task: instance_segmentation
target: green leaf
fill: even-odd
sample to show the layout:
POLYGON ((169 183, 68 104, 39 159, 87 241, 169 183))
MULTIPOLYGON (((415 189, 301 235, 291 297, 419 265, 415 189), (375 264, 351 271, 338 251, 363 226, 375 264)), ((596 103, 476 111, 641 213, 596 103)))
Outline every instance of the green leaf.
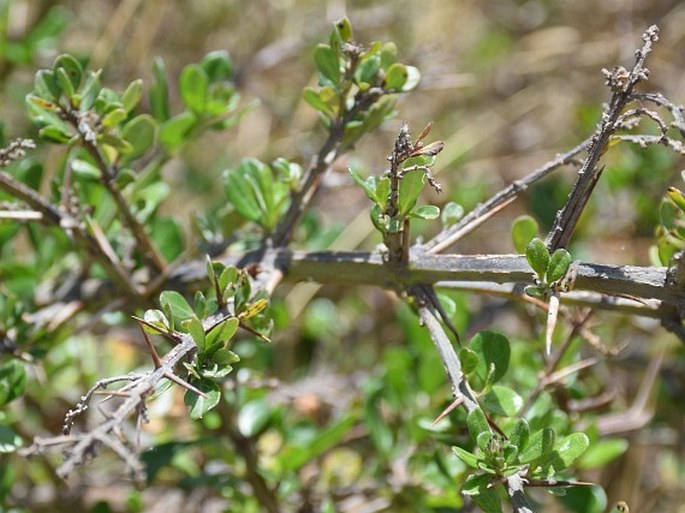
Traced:
POLYGON ((479 364, 470 381, 471 385, 478 391, 483 390, 490 375, 491 383, 499 381, 506 374, 510 359, 510 346, 507 338, 501 334, 489 331, 483 331, 476 334, 469 343, 468 347, 478 355, 479 359, 479 364), (494 372, 490 369, 494 368, 494 372))
POLYGON ((335 116, 335 112, 329 104, 323 100, 320 93, 310 87, 306 87, 303 91, 302 98, 310 105, 327 116, 331 118, 335 116))
POLYGON ((534 218, 528 215, 522 215, 515 219, 512 226, 512 240, 517 253, 522 254, 526 252, 526 247, 538 233, 538 223, 534 218))
POLYGON ((461 491, 462 494, 470 496, 477 495, 488 489, 488 485, 492 482, 492 475, 488 474, 470 474, 462 486, 461 491))
POLYGON ((503 513, 501 501, 495 489, 491 488, 484 489, 478 494, 472 496, 474 503, 485 513, 503 513))
POLYGON ((383 69, 387 70, 389 67, 397 61, 397 57, 398 51, 396 44, 393 42, 387 42, 382 45, 381 52, 381 62, 383 69))
POLYGON ((83 69, 79 61, 72 56, 67 54, 61 54, 55 60, 53 66, 53 71, 55 72, 57 79, 57 70, 61 69, 65 71, 66 77, 69 81, 73 90, 77 90, 79 88, 83 75, 83 69))
POLYGON ((0 385, 3 385, 3 392, 0 396, 0 405, 9 403, 23 395, 27 381, 27 376, 24 364, 17 360, 13 359, 7 361, 0 366, 0 385))
POLYGON ((410 211, 409 216, 426 220, 430 220, 438 218, 440 214, 440 210, 437 206, 433 205, 422 205, 417 207, 416 207, 410 211))
POLYGON ((180 95, 185 105, 198 116, 202 115, 206 110, 209 82, 209 78, 202 67, 196 64, 190 64, 185 67, 182 72, 179 81, 180 95))
MULTIPOLYGON (((226 348, 221 348, 212 353, 211 360, 214 363, 221 366, 229 365, 240 361, 240 357, 232 351, 226 348)), ((212 352, 208 348, 208 352, 212 352)))
POLYGON ((170 115, 168 95, 168 86, 164 62, 160 57, 156 57, 153 62, 153 70, 154 81, 149 92, 150 106, 154 117, 161 122, 165 122, 169 119, 170 115))
POLYGON ((577 432, 566 436, 561 442, 557 443, 554 449, 554 454, 551 463, 554 469, 558 472, 567 468, 573 464, 588 448, 590 443, 588 437, 583 433, 577 432))
POLYGON ((375 55, 372 55, 361 61, 354 75, 355 80, 358 84, 365 83, 368 85, 373 83, 381 67, 381 61, 379 56, 375 55))
POLYGON ((157 124, 153 117, 147 114, 143 114, 134 118, 125 125, 121 133, 122 138, 131 144, 131 151, 126 155, 126 160, 130 160, 135 159, 141 156, 152 147, 155 141, 157 129, 157 124))
POLYGON ((449 202, 442 208, 442 214, 441 219, 444 226, 450 226, 458 221, 463 217, 464 213, 464 209, 461 205, 454 202, 449 202))
POLYGON ((129 113, 135 108, 140 101, 142 97, 143 91, 143 83, 142 79, 137 79, 130 83, 126 90, 124 92, 121 97, 121 101, 126 112, 129 113))
POLYGON ((151 222, 151 238, 154 244, 159 250, 164 258, 171 263, 183 253, 185 241, 183 231, 179 222, 170 217, 155 216, 151 222))
POLYGON ((164 309, 170 311, 176 321, 182 321, 190 318, 194 316, 194 312, 184 297, 176 291, 163 291, 160 295, 160 303, 164 309))
POLYGON ((516 422, 513 428, 509 437, 510 444, 518 448, 519 453, 523 451, 527 446, 530 434, 529 426, 527 421, 523 417, 516 422))
POLYGON ((204 379, 194 384, 199 390, 205 393, 208 397, 204 397, 187 390, 184 396, 184 403, 190 407, 189 413, 192 420, 196 420, 201 418, 209 411, 218 405, 221 395, 221 390, 218 384, 210 380, 204 379))
POLYGON ((200 353, 204 353, 206 350, 206 346, 204 329, 201 322, 197 316, 193 314, 191 317, 186 319, 181 322, 181 329, 192 337, 200 353))
POLYGON ((520 454, 519 459, 522 464, 529 463, 534 467, 541 461, 549 457, 554 447, 555 437, 555 433, 553 429, 549 427, 546 427, 541 430, 534 433, 529 439, 527 447, 518 454, 520 454))
POLYGON ((87 161, 79 159, 75 159, 71 161, 71 167, 75 180, 82 182, 98 182, 101 177, 101 170, 96 166, 87 161))
POLYGON ((206 342, 207 352, 211 354, 212 353, 219 348, 224 346, 228 340, 230 340, 236 333, 239 325, 239 321, 237 317, 229 317, 224 320, 212 328, 206 335, 206 342))
POLYGON ((60 95, 60 88, 57 82, 54 71, 45 69, 43 69, 36 72, 34 80, 34 92, 37 96, 50 101, 54 101, 58 99, 60 95))
POLYGON ((329 45, 319 44, 314 51, 314 60, 321 77, 321 85, 330 85, 337 89, 341 78, 340 65, 338 57, 334 50, 329 45))
POLYGON ((479 435, 484 432, 489 432, 490 430, 489 424, 486 418, 484 412, 480 408, 476 408, 470 412, 467 416, 467 426, 471 437, 475 442, 479 435))
POLYGON ((247 167, 242 163, 237 169, 225 171, 224 188, 228 199, 242 216, 247 219, 257 222, 262 221, 262 211, 260 203, 257 198, 252 184, 248 181, 247 174, 248 174, 247 167))
POLYGON ((404 218, 411 211, 423 189, 426 182, 425 174, 422 170, 408 171, 403 176, 399 185, 399 217, 404 218))
POLYGON ((385 89, 400 91, 404 86, 409 78, 407 66, 400 63, 394 63, 386 70, 386 74, 383 85, 385 89))
POLYGON ((524 404, 523 398, 510 388, 499 385, 493 385, 490 391, 484 397, 482 403, 483 407, 493 414, 501 416, 510 417, 516 416, 524 404))
MULTIPOLYGON (((355 182, 362 188, 369 199, 375 203, 379 204, 377 193, 377 188, 378 182, 374 178, 376 177, 368 177, 367 179, 363 179, 358 171, 355 170, 348 166, 348 171, 351 176, 355 182)), ((388 192, 389 190, 389 181, 388 183, 388 192)))
POLYGON ((547 282, 550 284, 564 277, 567 272, 569 267, 572 262, 572 258, 570 254, 567 250, 560 248, 555 251, 550 260, 549 263, 546 276, 547 282))
POLYGON ((459 459, 467 465, 471 467, 476 469, 480 468, 478 464, 479 459, 476 455, 457 446, 453 446, 452 449, 459 459))
POLYGON ((536 237, 528 244, 525 251, 527 260, 532 269, 534 270, 541 281, 544 280, 545 274, 548 268, 550 257, 549 252, 544 242, 540 239, 536 237))
POLYGON ((69 76, 64 68, 58 68, 54 70, 56 81, 60 88, 62 92, 67 98, 71 98, 75 92, 74 85, 73 85, 69 76))
POLYGON ((110 111, 103 117, 102 121, 102 125, 107 128, 113 128, 124 120, 125 120, 127 116, 127 112, 122 108, 117 108, 110 111))
POLYGON ((233 67, 229 53, 224 50, 217 50, 210 52, 200 61, 200 65, 205 72, 210 82, 226 81, 231 79, 233 75, 233 67))
POLYGON ((335 23, 335 29, 339 37, 342 42, 348 42, 352 39, 353 33, 352 26, 348 18, 344 17, 339 20, 335 23))
POLYGON ((467 347, 463 347, 459 352, 459 357, 462 368, 463 373, 467 376, 474 372, 478 366, 479 360, 478 355, 472 350, 467 347))
POLYGON ((589 448, 582 456, 578 463, 578 467, 586 469, 601 468, 623 454, 629 448, 629 442, 621 438, 611 438, 609 439, 604 439, 593 442, 589 448))
POLYGON ((170 327, 168 320, 162 311, 155 309, 151 309, 145 311, 143 319, 151 325, 159 327, 161 329, 158 331, 153 329, 143 323, 143 328, 145 332, 153 334, 157 334, 160 332, 168 332, 170 327))
POLYGON ((239 275, 238 270, 235 266, 229 265, 224 268, 220 274, 218 278, 218 284, 219 288, 222 292, 226 292, 226 289, 231 285, 236 283, 239 275))
POLYGON ((190 112, 184 112, 166 121, 161 125, 160 132, 160 142, 167 147, 172 150, 181 146, 187 139, 191 131, 198 122, 197 116, 190 112))
POLYGON ((80 96, 78 103, 78 107, 83 111, 91 109, 94 105, 95 101, 102 89, 100 80, 101 70, 96 71, 98 72, 90 72, 81 90, 74 96, 80 96))
POLYGON ((5 425, 0 425, 0 454, 5 454, 15 452, 23 443, 21 437, 5 425))
POLYGON ((39 136, 47 140, 55 143, 62 144, 68 143, 71 138, 70 134, 65 132, 61 129, 56 126, 47 126, 39 129, 39 136))
POLYGON ((244 437, 253 437, 262 430, 267 424, 271 418, 272 414, 271 408, 266 398, 263 398, 251 401, 241 407, 238 416, 238 428, 244 437))

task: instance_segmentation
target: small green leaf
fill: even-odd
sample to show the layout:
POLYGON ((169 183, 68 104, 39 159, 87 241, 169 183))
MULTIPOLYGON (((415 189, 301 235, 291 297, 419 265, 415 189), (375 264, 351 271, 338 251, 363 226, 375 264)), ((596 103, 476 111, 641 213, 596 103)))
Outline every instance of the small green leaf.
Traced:
POLYGON ((168 332, 170 327, 168 320, 162 311, 155 309, 151 309, 145 311, 143 318, 146 322, 152 325, 160 328, 160 330, 155 330, 143 324, 143 328, 145 332, 153 334, 157 334, 161 332, 168 332))
POLYGON ((401 91, 409 77, 407 68, 408 67, 400 63, 394 63, 386 70, 386 74, 384 82, 384 89, 401 91))
POLYGON ((65 132, 56 126, 49 125, 49 126, 44 127, 39 130, 39 136, 47 140, 55 143, 62 144, 68 143, 71 138, 71 135, 65 132))
POLYGON ((329 104, 322 99, 320 93, 310 87, 306 87, 303 91, 302 97, 307 103, 330 118, 334 117, 335 113, 329 104))
POLYGON ((509 439, 510 444, 518 448, 519 453, 523 451, 527 446, 530 434, 528 422, 523 417, 517 421, 512 430, 509 439))
POLYGON ((549 252, 544 242, 540 239, 536 237, 526 246, 526 258, 530 266, 536 273, 539 279, 543 280, 548 268, 550 257, 549 252))
POLYGON ((191 112, 184 112, 164 122, 160 128, 160 142, 170 149, 176 149, 184 143, 192 130, 198 122, 198 118, 191 112))
POLYGON ((74 86, 71 81, 67 72, 64 68, 58 68, 54 70, 56 80, 62 92, 67 98, 71 98, 75 92, 74 86))
POLYGON ((477 439, 479 434, 483 432, 489 432, 490 428, 484 413, 480 408, 476 408, 470 412, 467 416, 467 426, 471 437, 475 442, 477 439))
POLYGON ((101 176, 101 170, 96 166, 87 161, 79 159, 75 159, 71 161, 71 167, 74 177, 81 182, 96 182, 100 180, 101 176))
POLYGON ((379 56, 375 55, 371 55, 362 61, 358 67, 354 76, 355 80, 358 84, 365 83, 368 85, 374 81, 381 67, 381 61, 379 56))
POLYGON ((462 494, 470 496, 481 494, 483 491, 487 490, 494 476, 487 474, 470 474, 462 486, 461 491, 462 494))
POLYGON ((147 114, 143 114, 134 118, 125 125, 121 133, 123 139, 130 143, 132 148, 127 155, 127 160, 131 160, 141 156, 152 147, 155 141, 157 129, 157 124, 153 117, 147 114))
POLYGON ((221 366, 229 365, 240 361, 240 357, 232 351, 226 348, 221 348, 212 353, 211 360, 214 363, 221 366))
POLYGON ((233 75, 233 67, 229 53, 224 50, 217 50, 210 52, 200 61, 200 65, 205 72, 210 82, 226 81, 231 79, 233 75))
POLYGON ((427 220, 432 220, 438 218, 440 214, 440 210, 437 206, 433 205, 422 205, 412 209, 409 214, 409 217, 413 217, 422 219, 427 220))
POLYGON ((589 447, 589 438, 583 433, 576 432, 567 436, 559 443, 555 446, 551 464, 557 473, 572 465, 589 447))
POLYGON ((236 317, 229 317, 224 320, 212 328, 206 335, 206 344, 207 352, 211 353, 215 350, 224 346, 228 340, 229 340, 236 334, 239 324, 239 319, 236 317))
POLYGON ((140 101, 142 97, 143 91, 143 82, 140 78, 130 83, 126 90, 124 92, 121 97, 121 101, 126 112, 129 113, 135 108, 140 101))
POLYGON ((512 238, 515 249, 517 253, 522 254, 526 252, 526 247, 538 233, 538 223, 534 218, 528 215, 522 215, 515 219, 512 226, 512 238))
POLYGON ((219 289, 224 293, 228 287, 236 283, 239 275, 238 270, 235 266, 229 265, 224 268, 220 274, 218 279, 218 283, 219 289))
POLYGON ((164 62, 160 57, 156 57, 153 62, 153 71, 154 81, 149 92, 150 106, 154 117, 161 122, 165 122, 169 119, 170 115, 168 95, 168 86, 164 62))
POLYGON ((202 115, 206 110, 209 83, 209 79, 202 67, 196 64, 190 64, 183 69, 179 81, 180 95, 185 105, 193 112, 197 115, 202 115))
POLYGON ((218 404, 221 396, 221 390, 218 384, 210 380, 204 379, 192 384, 207 395, 207 398, 187 390, 184 396, 184 403, 190 407, 189 413, 192 420, 196 420, 201 418, 218 404))
POLYGON ((60 95, 60 89, 55 74, 52 70, 43 69, 36 72, 34 80, 34 92, 37 96, 50 101, 54 101, 58 99, 60 95))
POLYGON ((375 177, 370 177, 365 180, 361 176, 358 171, 355 170, 348 166, 348 171, 351 176, 355 182, 362 188, 369 199, 374 202, 378 204, 377 189, 377 181, 372 179, 375 177))
POLYGON ((457 446, 453 446, 452 449, 459 459, 467 465, 471 467, 476 469, 480 468, 478 465, 479 458, 476 455, 465 450, 457 446))
POLYGON ((182 321, 190 318, 194 316, 194 312, 184 297, 176 291, 163 291, 160 295, 160 303, 164 309, 170 311, 176 321, 182 321))
POLYGON ((505 375, 509 364, 510 356, 510 347, 508 339, 503 335, 495 332, 487 331, 483 331, 476 334, 469 343, 468 347, 478 355, 479 359, 479 364, 475 372, 470 380, 470 384, 478 391, 483 390, 489 376, 492 384, 498 381, 505 375))
POLYGON ((550 260, 549 263, 546 276, 547 283, 550 284, 564 277, 567 272, 569 267, 572 262, 572 258, 570 254, 567 250, 560 248, 555 251, 550 260))
POLYGON ((57 72, 58 69, 63 69, 74 90, 78 89, 83 76, 83 69, 79 61, 72 56, 67 54, 61 54, 55 60, 53 66, 53 71, 57 72))
POLYGON ((352 38, 353 33, 351 24, 348 18, 344 17, 335 23, 335 29, 342 42, 349 42, 352 38))
POLYGON ((484 489, 478 494, 472 496, 473 502, 485 513, 503 513, 501 502, 496 490, 491 488, 484 489))
POLYGON ((27 374, 24 366, 20 361, 12 359, 0 365, 0 382, 3 386, 4 391, 0 396, 0 405, 8 403, 23 395, 27 381, 27 374))
POLYGON ((519 459, 522 464, 529 463, 535 466, 541 461, 550 456, 554 447, 555 437, 554 429, 546 427, 541 430, 534 433, 530 437, 527 447, 520 453, 519 459))
POLYGON ((181 322, 181 329, 192 337, 200 353, 204 353, 206 350, 205 333, 201 322, 194 313, 191 317, 186 319, 181 322))
POLYGON ((105 127, 110 128, 114 127, 126 119, 127 115, 128 115, 125 109, 121 108, 117 108, 110 111, 103 117, 102 121, 102 125, 105 127))
POLYGON ((80 96, 79 101, 75 102, 82 112, 83 111, 91 109, 95 101, 102 89, 100 78, 102 71, 99 70, 95 72, 90 72, 81 90, 75 96, 80 96))
POLYGON ((463 373, 468 376, 475 371, 479 363, 479 359, 477 354, 472 350, 467 347, 463 347, 459 352, 459 357, 462 368, 463 373))
POLYGON ((382 45, 381 52, 381 63, 382 67, 386 70, 393 64, 397 61, 397 57, 398 51, 396 44, 393 42, 387 42, 382 45))
POLYGON ((249 402, 241 407, 238 416, 238 428, 244 437, 251 437, 255 435, 264 428, 271 418, 272 412, 266 397, 249 402))
POLYGON ((340 65, 338 57, 334 51, 329 45, 319 44, 314 51, 314 58, 316 66, 320 74, 321 79, 321 85, 330 85, 337 88, 341 78, 340 65))
POLYGON ((489 392, 484 397, 482 403, 484 408, 493 414, 501 416, 510 417, 516 416, 524 404, 523 398, 510 388, 499 385, 493 385, 489 392))
POLYGON ((451 226, 462 218, 464 214, 464 209, 461 205, 454 202, 449 202, 442 208, 442 214, 441 218, 443 225, 447 226, 451 226))
POLYGON ((0 425, 0 454, 5 454, 15 452, 23 443, 21 437, 5 425, 0 425))
POLYGON ((402 219, 411 211, 423 189, 426 182, 425 174, 421 169, 404 173, 399 185, 399 214, 402 219))

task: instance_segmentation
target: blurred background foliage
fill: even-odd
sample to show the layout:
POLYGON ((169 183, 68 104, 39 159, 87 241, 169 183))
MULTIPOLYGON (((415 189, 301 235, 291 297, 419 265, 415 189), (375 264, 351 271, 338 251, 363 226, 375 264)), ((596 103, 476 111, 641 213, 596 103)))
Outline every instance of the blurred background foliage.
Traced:
MULTIPOLYGON (((269 162, 280 156, 305 166, 323 138, 314 112, 301 98, 302 89, 317 82, 310 52, 328 33, 331 22, 346 14, 353 21, 357 41, 394 40, 404 61, 420 68, 423 78, 416 92, 398 98, 398 119, 360 142, 354 152, 338 163, 301 230, 306 248, 374 248, 379 241, 369 224, 367 200, 345 172, 351 163, 370 172, 382 171, 400 120, 407 120, 415 133, 433 121, 431 137, 447 143, 434 168, 445 192, 432 202, 456 201, 468 209, 512 181, 583 140, 593 131, 608 95, 600 68, 632 63, 641 32, 652 23, 660 24, 662 37, 648 63, 651 86, 678 102, 685 100, 685 5, 678 1, 414 0, 377 1, 311 0, 145 0, 0 0, 0 118, 4 137, 37 136, 24 111, 24 97, 31 89, 36 68, 49 67, 56 55, 67 51, 103 72, 103 83, 120 92, 137 77, 150 87, 154 58, 163 59, 173 89, 183 67, 215 49, 227 50, 232 56, 236 85, 244 101, 260 100, 235 129, 207 134, 183 147, 161 171, 172 189, 161 211, 183 220, 190 234, 190 215, 222 206, 221 172, 247 156, 269 162)), ((460 412, 445 426, 429 426, 450 397, 439 359, 413 315, 390 294, 376 289, 302 284, 283 287, 275 300, 276 333, 273 346, 246 339, 235 348, 244 360, 231 401, 241 434, 255 440, 266 476, 278 480, 287 512, 453 511, 463 505, 457 491, 465 466, 444 448, 467 437, 460 412)), ((561 501, 551 501, 544 492, 534 496, 544 511, 600 512, 621 498, 636 511, 685 511, 684 431, 685 350, 654 321, 597 313, 592 329, 608 350, 621 350, 572 383, 569 394, 610 393, 614 401, 598 414, 629 409, 641 392, 646 393, 647 428, 615 433, 594 456, 581 462, 581 478, 598 482, 603 488, 571 490, 561 501), (654 384, 645 372, 665 355, 654 384)), ((240 477, 244 465, 220 434, 228 419, 213 411, 197 424, 189 421, 179 393, 166 393, 153 401, 143 440, 150 484, 144 491, 135 490, 112 455, 105 454, 65 484, 53 477, 53 457, 23 461, 14 455, 0 455, 0 497, 16 511, 242 511, 262 511, 240 477)), ((645 150, 618 144, 604 157, 607 168, 570 248, 575 258, 605 263, 649 264, 661 199, 669 185, 680 186, 683 162, 661 147, 645 150)), ((64 413, 98 377, 126 373, 149 362, 135 329, 109 317, 89 331, 51 339, 45 361, 31 368, 27 395, 2 414, 24 439, 59 431, 64 413)), ((542 369, 540 314, 502 300, 451 292, 456 326, 469 338, 477 329, 497 329, 512 339, 512 379, 521 394, 535 387, 534 373, 542 369)), ((546 233, 575 176, 567 169, 545 179, 453 249, 462 253, 512 253, 509 228, 516 214, 531 213, 546 233)), ((58 147, 42 144, 32 155, 47 177, 54 175, 61 159, 58 147)), ((25 244, 0 249, 6 264, 31 266, 25 244)), ((178 91, 171 91, 173 112, 181 110, 178 91)))

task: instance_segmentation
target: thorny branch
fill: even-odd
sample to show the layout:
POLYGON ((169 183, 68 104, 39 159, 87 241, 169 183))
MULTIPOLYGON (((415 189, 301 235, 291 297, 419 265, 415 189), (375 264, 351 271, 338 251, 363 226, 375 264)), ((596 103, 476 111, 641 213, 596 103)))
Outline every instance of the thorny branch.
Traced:
POLYGON ((623 110, 631 100, 634 88, 640 82, 647 80, 649 72, 645 65, 646 59, 652 49, 652 44, 658 40, 658 28, 654 25, 646 30, 642 37, 644 42, 642 48, 636 51, 636 62, 631 72, 621 66, 617 66, 611 71, 603 70, 606 82, 612 91, 612 95, 607 109, 603 114, 599 128, 592 137, 586 158, 578 173, 578 177, 563 208, 558 212, 552 229, 549 234, 546 242, 550 251, 567 246, 576 225, 602 172, 603 168, 596 167, 600 158, 606 150, 611 137, 621 126, 619 122, 623 110))
MULTIPOLYGON (((407 291, 417 302, 420 320, 429 332, 439 354, 451 385, 454 398, 462 404, 468 413, 481 408, 462 371, 461 364, 455 350, 440 321, 440 315, 435 308, 429 292, 425 286, 418 286, 407 291)), ((525 497, 523 489, 525 480, 522 476, 515 474, 504 479, 505 487, 514 508, 514 513, 532 513, 532 510, 525 497)))

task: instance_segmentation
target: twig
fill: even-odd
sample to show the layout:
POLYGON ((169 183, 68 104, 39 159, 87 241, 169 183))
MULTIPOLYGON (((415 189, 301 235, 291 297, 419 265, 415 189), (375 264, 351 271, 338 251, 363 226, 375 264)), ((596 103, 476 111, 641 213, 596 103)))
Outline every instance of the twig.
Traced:
POLYGON ((97 145, 94 133, 84 118, 83 114, 70 108, 63 111, 64 118, 72 124, 79 134, 83 146, 93 158, 102 175, 102 182, 114 201, 125 225, 129 228, 143 257, 157 273, 162 273, 166 265, 163 258, 146 232, 144 227, 135 217, 126 200, 117 186, 115 180, 118 174, 116 167, 108 163, 97 145))
MULTIPOLYGON (((426 293, 424 287, 414 287, 407 292, 417 301, 419 316, 423 324, 427 329, 437 349, 447 374, 456 401, 460 400, 468 413, 480 408, 474 394, 465 378, 461 368, 461 364, 453 346, 439 320, 439 314, 433 305, 431 299, 426 293)), ((514 508, 514 513, 533 513, 525 497, 523 489, 525 479, 521 475, 515 474, 504 479, 505 488, 514 508)))
POLYGON ((536 169, 525 177, 514 182, 494 195, 485 202, 480 204, 458 222, 443 230, 431 240, 418 248, 419 251, 425 251, 431 253, 438 253, 443 251, 471 232, 495 212, 512 202, 519 194, 527 189, 529 185, 543 178, 556 169, 573 162, 576 156, 586 150, 591 142, 591 138, 587 140, 536 169))
POLYGON ((608 107, 602 116, 601 124, 593 136, 588 150, 588 154, 580 170, 576 181, 565 204, 557 214, 553 227, 549 234, 546 242, 549 250, 553 251, 561 247, 566 247, 578 221, 602 172, 603 168, 597 168, 598 161, 604 152, 611 137, 618 127, 617 123, 624 108, 631 99, 634 88, 638 83, 647 79, 649 71, 644 67, 645 61, 652 49, 652 44, 658 40, 658 28, 654 25, 645 31, 642 37, 644 42, 642 48, 636 51, 636 62, 631 72, 620 66, 611 71, 604 70, 606 81, 613 93, 608 107))

